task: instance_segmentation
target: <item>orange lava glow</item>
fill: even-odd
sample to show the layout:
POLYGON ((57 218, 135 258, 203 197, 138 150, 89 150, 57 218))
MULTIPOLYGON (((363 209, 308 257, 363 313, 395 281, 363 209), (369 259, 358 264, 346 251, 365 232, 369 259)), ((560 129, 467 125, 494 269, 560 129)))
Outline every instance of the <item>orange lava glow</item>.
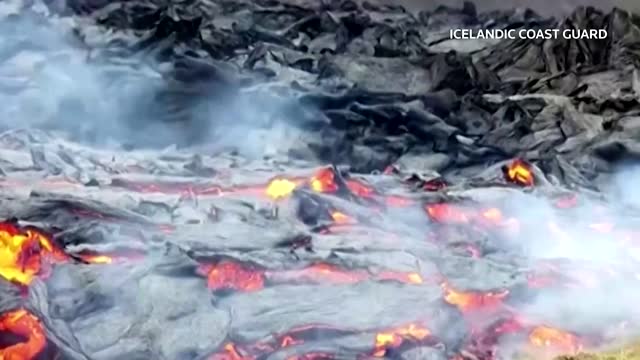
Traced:
POLYGON ((352 224, 357 222, 351 217, 339 211, 334 211, 330 213, 332 220, 337 224, 352 224))
POLYGON ((404 341, 408 340, 413 341, 422 341, 429 337, 431 334, 430 330, 418 324, 411 323, 411 324, 386 331, 377 333, 375 338, 375 342, 373 356, 376 357, 384 357, 388 349, 400 347, 404 341))
POLYGON ((102 255, 87 254, 85 255, 79 255, 80 258, 84 261, 88 263, 95 264, 110 264, 113 262, 113 258, 109 257, 110 256, 102 255))
POLYGON ((536 326, 531 331, 528 338, 531 345, 544 348, 551 349, 556 351, 574 353, 582 349, 582 345, 579 338, 573 334, 554 328, 546 326, 536 326))
POLYGON ((10 346, 5 348, 0 348, 0 360, 30 360, 35 358, 44 348, 46 344, 46 339, 43 327, 37 318, 22 308, 3 314, 0 318, 0 332, 11 333, 25 339, 25 341, 10 346))
POLYGON ((468 225, 472 224, 486 227, 516 230, 520 227, 517 220, 513 218, 505 218, 499 208, 492 207, 476 209, 472 207, 468 207, 455 204, 445 203, 437 203, 425 205, 425 210, 430 218, 435 222, 448 225, 468 225))
POLYGON ((512 183, 517 184, 523 186, 534 186, 534 177, 529 164, 520 159, 516 159, 510 163, 507 167, 505 172, 505 176, 506 180, 512 183))
POLYGON ((286 179, 281 178, 277 178, 269 182, 265 191, 266 195, 275 200, 290 196, 297 187, 298 183, 294 181, 286 179))
POLYGON ((3 221, 0 225, 0 276, 10 281, 26 285, 30 284, 35 276, 40 275, 44 258, 50 261, 62 261, 67 259, 66 254, 56 247, 48 237, 34 229, 24 229, 15 224, 3 221))
POLYGON ((393 280, 409 284, 423 284, 424 280, 420 274, 413 272, 398 272, 384 271, 377 275, 377 279, 382 280, 393 280))
POLYGON ((348 189, 354 194, 360 197, 366 197, 364 198, 370 197, 374 194, 374 190, 370 187, 359 181, 350 179, 351 180, 346 180, 346 184, 348 189))
POLYGON ((231 343, 228 343, 223 346, 223 351, 209 356, 208 360, 254 360, 258 357, 254 356, 247 356, 241 355, 237 349, 235 344, 231 343))
POLYGON ((426 205, 425 209, 430 218, 439 223, 452 224, 468 224, 471 220, 469 212, 465 209, 458 206, 452 204, 442 203, 432 204, 426 205))
POLYGON ((202 268, 207 274, 207 284, 209 289, 214 290, 232 290, 250 292, 259 290, 264 287, 264 271, 251 269, 235 262, 227 261, 223 261, 213 265, 206 265, 202 268))
POLYGON ((453 289, 446 283, 441 284, 444 294, 444 300, 448 303, 457 307, 461 312, 470 312, 480 310, 494 309, 500 306, 509 293, 508 290, 504 290, 497 292, 475 292, 471 291, 467 292, 459 291, 453 289))
POLYGON ((338 186, 335 181, 336 176, 332 168, 324 168, 317 171, 310 180, 309 184, 312 190, 317 192, 324 193, 332 193, 338 191, 338 186))

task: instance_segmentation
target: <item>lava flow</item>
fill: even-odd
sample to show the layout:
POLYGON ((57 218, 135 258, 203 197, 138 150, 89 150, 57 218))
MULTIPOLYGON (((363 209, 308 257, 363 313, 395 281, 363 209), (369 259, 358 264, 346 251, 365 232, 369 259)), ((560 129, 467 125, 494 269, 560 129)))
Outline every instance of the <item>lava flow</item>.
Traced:
POLYGON ((23 309, 19 309, 5 313, 0 317, 0 339, 8 339, 11 335, 20 339, 13 344, 5 344, 4 341, 0 342, 0 360, 28 360, 36 358, 43 350, 46 345, 46 339, 43 327, 40 322, 34 315, 23 309))
POLYGON ((444 293, 444 300, 448 303, 457 307, 461 311, 465 313, 479 311, 479 310, 486 311, 494 310, 500 307, 505 299, 509 295, 509 290, 483 292, 469 291, 464 292, 453 289, 448 283, 444 282, 441 286, 444 293))
POLYGON ((301 269, 291 270, 275 270, 269 271, 250 265, 227 260, 223 260, 214 265, 206 264, 199 267, 198 272, 207 277, 207 285, 209 289, 216 291, 228 291, 251 292, 260 290, 269 284, 284 283, 315 283, 338 284, 352 284, 368 280, 379 281, 394 281, 402 283, 418 285, 425 281, 420 274, 413 272, 382 271, 378 273, 372 273, 360 270, 346 270, 327 263, 317 263, 301 269))
POLYGON ((411 324, 386 331, 377 333, 375 339, 375 344, 373 354, 374 357, 384 357, 389 349, 401 347, 407 341, 418 343, 424 341, 430 337, 431 333, 429 329, 419 324, 411 323, 411 324))
POLYGON ((541 348, 545 348, 557 353, 575 353, 582 350, 583 346, 579 338, 574 334, 560 330, 559 329, 547 326, 535 326, 529 333, 528 338, 531 345, 541 348))
MULTIPOLYGON (((320 325, 309 325, 292 329, 283 334, 274 335, 267 340, 246 344, 238 344, 229 342, 222 346, 221 350, 209 356, 207 360, 254 360, 265 357, 279 350, 294 346, 303 344, 310 340, 338 338, 357 334, 363 332, 356 329, 343 329, 320 325)), ((438 342, 432 335, 431 331, 419 322, 404 325, 375 332, 372 351, 364 351, 352 358, 365 358, 369 357, 380 358, 385 357, 391 349, 407 348, 413 346, 434 344, 438 342)), ((334 359, 334 354, 322 352, 314 352, 288 358, 290 360, 334 359)))
POLYGON ((43 265, 46 265, 44 261, 63 261, 67 259, 66 254, 56 247, 48 237, 34 228, 22 228, 11 222, 2 222, 0 225, 0 275, 9 281, 18 283, 24 285, 29 285, 35 276, 41 274, 46 276, 46 272, 43 265))
POLYGON ((144 254, 133 251, 114 252, 113 254, 100 254, 93 252, 84 252, 71 256, 58 247, 50 237, 40 230, 33 227, 22 227, 14 222, 6 221, 0 223, 0 276, 11 282, 26 286, 30 284, 36 276, 47 278, 50 274, 52 264, 67 262, 75 260, 90 264, 107 264, 126 259, 140 259, 144 254))

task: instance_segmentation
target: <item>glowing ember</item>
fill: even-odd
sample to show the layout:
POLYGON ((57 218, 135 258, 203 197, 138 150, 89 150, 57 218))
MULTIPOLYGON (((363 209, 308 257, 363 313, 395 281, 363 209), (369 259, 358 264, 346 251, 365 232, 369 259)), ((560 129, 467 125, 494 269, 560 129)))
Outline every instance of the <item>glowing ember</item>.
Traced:
POLYGON ((248 292, 260 290, 264 287, 264 275, 263 271, 253 269, 245 267, 238 263, 227 261, 222 261, 215 265, 204 266, 202 270, 207 273, 208 287, 213 290, 229 290, 244 291, 248 292))
POLYGON ((533 345, 537 347, 549 348, 557 351, 574 353, 582 349, 582 345, 578 337, 570 333, 561 330, 546 326, 536 326, 529 334, 529 342, 533 345))
POLYGON ((271 198, 275 200, 291 195, 296 188, 298 184, 288 179, 273 179, 268 185, 265 191, 267 195, 271 198))
POLYGON ((431 333, 428 328, 412 323, 405 326, 376 334, 373 356, 376 357, 384 357, 388 349, 400 347, 405 340, 414 341, 422 341, 429 337, 431 333))
POLYGON ((63 252, 55 247, 49 238, 34 229, 21 229, 16 225, 8 222, 4 222, 0 224, 0 275, 9 281, 13 281, 25 285, 30 284, 34 277, 42 272, 43 258, 54 261, 61 261, 67 258, 63 252))
POLYGON ((5 348, 0 348, 0 360, 30 360, 35 358, 44 348, 46 344, 46 340, 43 328, 38 319, 24 309, 20 309, 6 313, 0 317, 0 332, 11 333, 25 339, 25 341, 5 348))
POLYGON ((520 159, 516 159, 506 166, 504 171, 505 175, 505 179, 509 182, 523 186, 534 186, 534 177, 529 164, 520 159))
POLYGON ((480 310, 487 310, 494 309, 501 305, 509 292, 505 290, 498 292, 488 292, 484 293, 476 292, 465 292, 453 290, 446 282, 440 285, 444 292, 444 300, 448 303, 457 307, 463 312, 468 312, 480 310))

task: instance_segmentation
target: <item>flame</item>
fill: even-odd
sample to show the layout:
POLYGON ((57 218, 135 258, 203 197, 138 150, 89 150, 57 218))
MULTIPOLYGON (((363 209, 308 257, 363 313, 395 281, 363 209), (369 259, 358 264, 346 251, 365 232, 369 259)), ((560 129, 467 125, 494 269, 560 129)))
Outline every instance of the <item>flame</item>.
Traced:
POLYGON ((418 324, 411 323, 405 326, 392 329, 388 331, 380 332, 376 334, 373 355, 375 357, 384 357, 389 348, 399 348, 405 340, 422 341, 429 337, 431 334, 430 330, 418 324))
POLYGON ((233 290, 249 292, 259 290, 264 287, 264 272, 259 270, 255 270, 248 267, 244 267, 239 263, 228 261, 222 261, 214 265, 205 266, 203 269, 207 274, 207 284, 210 289, 215 290, 233 290))
POLYGON ((5 348, 0 349, 0 360, 30 360, 35 358, 44 348, 46 344, 46 339, 43 327, 38 319, 33 315, 23 309, 19 309, 4 314, 0 318, 0 332, 9 332, 26 339, 25 341, 5 348))
POLYGON ((265 191, 266 195, 275 200, 291 195, 298 185, 296 182, 286 179, 278 178, 269 182, 265 191))
POLYGON ((574 353, 582 349, 582 345, 578 337, 573 334, 554 328, 546 326, 535 326, 529 334, 529 342, 533 345, 537 347, 551 348, 552 349, 564 352, 569 352, 574 353))
POLYGON ((441 284, 441 286, 444 292, 444 300, 448 303, 457 307, 463 312, 470 312, 482 309, 485 310, 495 308, 501 305, 509 292, 508 290, 504 290, 497 292, 488 292, 484 293, 476 292, 465 292, 453 290, 446 282, 441 284))
POLYGON ((309 184, 312 190, 317 192, 324 193, 332 193, 338 191, 338 186, 335 181, 336 174, 334 172, 332 168, 324 168, 319 170, 314 174, 310 180, 309 184))
POLYGON ((35 229, 23 229, 12 223, 6 222, 0 223, 0 275, 9 281, 11 281, 26 285, 30 284, 35 276, 41 273, 43 257, 51 260, 58 261, 68 258, 63 252, 54 246, 50 239, 35 229))
POLYGON ((505 177, 508 182, 514 183, 523 186, 534 186, 534 177, 529 164, 522 160, 516 159, 509 164, 506 168, 505 173, 505 177))

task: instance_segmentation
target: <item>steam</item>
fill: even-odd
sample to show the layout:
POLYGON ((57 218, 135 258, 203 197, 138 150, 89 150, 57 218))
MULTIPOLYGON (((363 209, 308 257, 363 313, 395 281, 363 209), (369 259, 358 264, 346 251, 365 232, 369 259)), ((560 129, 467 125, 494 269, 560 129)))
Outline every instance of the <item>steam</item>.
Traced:
POLYGON ((78 23, 87 21, 51 16, 43 4, 24 10, 16 3, 5 3, 0 12, 0 84, 0 99, 4 105, 0 111, 0 130, 19 129, 37 129, 60 132, 73 140, 98 146, 154 147, 204 145, 210 151, 233 150, 251 158, 285 152, 300 143, 297 139, 305 134, 290 125, 296 120, 285 112, 292 104, 293 98, 272 95, 265 99, 266 90, 250 92, 240 92, 231 85, 214 80, 176 81, 175 76, 178 71, 172 63, 163 63, 144 54, 126 54, 125 49, 115 49, 103 39, 110 37, 104 30, 90 24, 78 23))
MULTIPOLYGON (((600 334, 606 339, 605 344, 616 346, 617 342, 640 335, 640 330, 629 325, 637 322, 640 317, 636 300, 640 299, 638 261, 640 254, 632 250, 634 241, 637 245, 638 235, 633 230, 638 224, 637 210, 640 205, 640 194, 636 185, 640 179, 640 167, 627 165, 617 169, 602 186, 602 198, 594 198, 591 193, 577 191, 578 207, 559 210, 548 196, 522 193, 508 197, 508 215, 519 219, 522 226, 518 234, 506 238, 507 247, 520 247, 532 269, 541 269, 551 263, 554 270, 552 278, 568 278, 577 286, 542 288, 534 299, 529 299, 522 305, 517 306, 518 313, 538 324, 544 324, 580 334, 600 334)), ((508 344, 502 349, 509 352, 508 344)), ((503 354, 507 359, 512 355, 503 354)))

